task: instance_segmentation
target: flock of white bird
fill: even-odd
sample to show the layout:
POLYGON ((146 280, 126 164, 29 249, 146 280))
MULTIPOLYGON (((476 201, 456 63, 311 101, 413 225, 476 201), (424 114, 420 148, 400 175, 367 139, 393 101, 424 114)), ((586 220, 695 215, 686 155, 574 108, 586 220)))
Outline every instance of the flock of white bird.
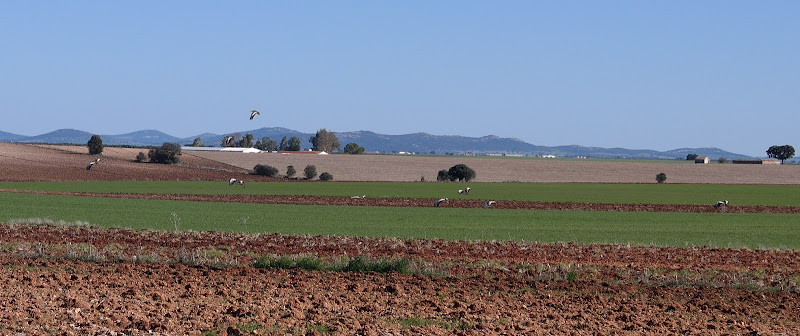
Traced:
MULTIPOLYGON (((242 179, 231 178, 229 181, 229 185, 232 186, 236 184, 240 185, 243 188, 245 188, 245 183, 242 179)), ((449 198, 440 198, 434 202, 434 207, 439 207, 444 203, 449 204, 449 198)), ((728 206, 729 204, 728 199, 723 201, 719 201, 712 206, 715 208, 719 208, 723 206, 728 206)), ((471 190, 470 186, 464 189, 460 189, 456 192, 461 195, 469 195, 471 190)), ((100 162, 100 158, 95 159, 97 160, 88 163, 85 170, 91 170, 92 167, 100 162)), ((489 208, 496 204, 496 201, 487 201, 483 203, 483 208, 489 208)), ((253 120, 255 116, 262 114, 256 110, 251 110, 250 116, 250 120, 253 120)), ((358 195, 350 197, 353 199, 364 199, 368 196, 364 195, 359 196, 358 195)))

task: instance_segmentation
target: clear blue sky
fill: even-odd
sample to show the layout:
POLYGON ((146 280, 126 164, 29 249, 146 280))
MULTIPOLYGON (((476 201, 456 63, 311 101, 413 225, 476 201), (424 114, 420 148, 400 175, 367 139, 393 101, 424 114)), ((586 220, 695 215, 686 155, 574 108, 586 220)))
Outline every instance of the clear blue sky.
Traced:
POLYGON ((576 145, 666 150, 684 147, 716 147, 743 154, 764 156, 768 146, 787 143, 800 148, 800 1, 202 1, 3 1, 0 10, 0 131, 32 136, 62 128, 74 128, 101 134, 117 134, 152 128, 181 138, 209 132, 218 134, 276 126, 312 133, 322 127, 334 131, 368 130, 388 134, 427 133, 449 135, 515 137, 537 145, 576 145), (249 121, 250 109, 259 109, 263 115, 249 121))

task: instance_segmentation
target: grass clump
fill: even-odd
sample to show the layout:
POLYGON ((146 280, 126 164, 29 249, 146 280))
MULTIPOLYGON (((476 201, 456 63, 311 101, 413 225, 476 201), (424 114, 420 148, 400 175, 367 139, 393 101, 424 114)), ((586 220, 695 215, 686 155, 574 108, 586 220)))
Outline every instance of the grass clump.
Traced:
POLYGON ((351 258, 345 257, 344 260, 337 262, 328 261, 318 257, 306 255, 297 255, 295 256, 263 256, 254 263, 254 267, 268 269, 302 269, 310 271, 317 271, 322 270, 352 272, 367 272, 388 273, 392 272, 405 273, 411 273, 414 271, 412 262, 407 258, 381 259, 373 259, 368 257, 362 256, 351 258))

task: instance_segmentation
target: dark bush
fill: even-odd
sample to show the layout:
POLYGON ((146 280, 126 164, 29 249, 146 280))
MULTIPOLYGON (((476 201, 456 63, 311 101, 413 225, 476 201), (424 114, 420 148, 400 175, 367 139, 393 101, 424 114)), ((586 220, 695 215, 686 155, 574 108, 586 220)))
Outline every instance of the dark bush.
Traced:
POLYGON ((317 171, 315 166, 313 165, 307 165, 304 170, 304 174, 305 178, 309 180, 315 178, 317 175, 317 171))
POLYGON ((320 174, 319 179, 323 181, 329 181, 333 179, 333 175, 327 172, 322 172, 324 173, 320 174))
POLYGON ((267 165, 258 164, 253 167, 254 174, 259 175, 271 177, 275 177, 278 173, 278 169, 274 167, 267 165))
POLYGON ((293 165, 288 165, 290 166, 287 166, 286 174, 286 178, 291 178, 296 174, 296 170, 293 165))
POLYGON ((440 170, 437 175, 437 181, 445 181, 449 180, 448 171, 446 170, 440 170))
POLYGON ((449 169, 447 173, 448 176, 451 181, 457 180, 460 181, 464 180, 468 182, 476 177, 476 172, 464 164, 457 164, 449 169))
POLYGON ((664 183, 666 181, 667 177, 665 173, 659 173, 656 177, 656 181, 659 183, 664 183))
POLYGON ((159 147, 151 149, 148 154, 150 161, 155 163, 172 164, 176 164, 180 162, 179 158, 177 157, 181 155, 181 147, 176 143, 172 143, 166 142, 159 147))
POLYGON ((143 153, 145 152, 139 152, 137 156, 136 157, 136 161, 139 162, 145 162, 147 160, 147 156, 143 153))

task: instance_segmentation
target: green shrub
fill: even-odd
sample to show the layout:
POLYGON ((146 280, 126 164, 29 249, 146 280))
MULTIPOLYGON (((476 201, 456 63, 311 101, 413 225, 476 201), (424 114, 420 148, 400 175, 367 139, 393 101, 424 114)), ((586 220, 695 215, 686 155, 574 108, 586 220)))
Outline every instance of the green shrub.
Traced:
POLYGON ((290 166, 287 166, 286 174, 286 178, 291 178, 296 174, 296 170, 293 165, 288 165, 290 166))
POLYGON ((181 155, 181 147, 176 143, 172 143, 166 142, 159 147, 151 149, 148 154, 150 161, 155 163, 172 164, 176 164, 180 162, 179 158, 177 157, 181 155))
POLYGON ((665 173, 660 173, 656 175, 656 181, 659 183, 664 183, 666 181, 667 177, 665 173))
POLYGON ((87 143, 88 151, 89 149, 89 154, 94 155, 98 155, 102 153, 104 147, 102 141, 101 137, 98 135, 93 135, 87 143))
POLYGON ((304 170, 304 175, 307 180, 313 179, 313 178, 317 176, 317 171, 315 166, 313 165, 307 165, 304 170))
POLYGON ((143 153, 145 152, 139 152, 137 156, 136 157, 136 161, 139 162, 143 162, 147 160, 147 156, 143 153))
POLYGON ((253 167, 254 174, 259 175, 271 177, 275 177, 278 173, 278 169, 274 167, 267 165, 258 164, 253 167))
POLYGON ((324 173, 320 174, 319 179, 323 181, 329 181, 333 179, 333 175, 327 172, 322 172, 324 173))

